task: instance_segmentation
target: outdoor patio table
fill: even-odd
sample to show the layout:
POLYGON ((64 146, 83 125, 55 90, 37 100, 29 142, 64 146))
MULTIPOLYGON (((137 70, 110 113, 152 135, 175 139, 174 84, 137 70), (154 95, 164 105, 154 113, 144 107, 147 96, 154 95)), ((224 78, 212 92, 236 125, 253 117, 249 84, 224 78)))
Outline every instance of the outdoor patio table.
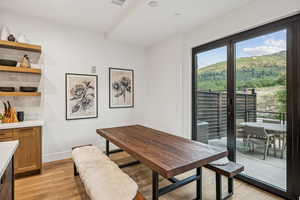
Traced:
MULTIPOLYGON (((283 158, 283 156, 286 146, 286 124, 277 124, 258 122, 243 122, 239 124, 241 125, 240 126, 258 127, 263 127, 267 132, 268 133, 272 134, 278 137, 279 139, 279 148, 281 152, 281 158, 283 158), (282 141, 282 146, 281 143, 281 139, 282 141)), ((275 152, 275 158, 276 156, 276 150, 275 152)))
POLYGON ((262 127, 267 131, 277 132, 275 133, 277 134, 284 134, 286 131, 286 124, 274 124, 270 123, 256 122, 243 122, 239 124, 241 125, 239 126, 243 126, 258 127, 262 127))

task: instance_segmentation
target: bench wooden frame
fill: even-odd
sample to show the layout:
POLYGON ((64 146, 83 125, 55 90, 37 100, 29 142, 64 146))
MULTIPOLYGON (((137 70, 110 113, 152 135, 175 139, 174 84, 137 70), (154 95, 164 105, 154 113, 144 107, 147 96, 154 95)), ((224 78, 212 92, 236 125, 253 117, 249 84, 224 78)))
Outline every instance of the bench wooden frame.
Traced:
MULTIPOLYGON (((146 200, 143 195, 139 192, 137 192, 137 194, 135 198, 132 200, 146 200)), ((74 176, 79 176, 79 173, 76 166, 75 161, 74 163, 74 176)), ((92 144, 87 144, 89 145, 84 145, 72 147, 72 150, 74 150, 74 149, 86 146, 92 146, 92 144)), ((119 150, 118 152, 120 152, 119 150)))
POLYGON ((204 166, 207 168, 213 171, 215 171, 216 175, 216 199, 219 200, 225 200, 233 196, 234 192, 234 177, 243 171, 244 171, 244 166, 241 165, 237 163, 233 162, 230 161, 227 165, 215 165, 211 164, 204 166), (222 175, 228 177, 228 194, 227 196, 222 198, 222 175))

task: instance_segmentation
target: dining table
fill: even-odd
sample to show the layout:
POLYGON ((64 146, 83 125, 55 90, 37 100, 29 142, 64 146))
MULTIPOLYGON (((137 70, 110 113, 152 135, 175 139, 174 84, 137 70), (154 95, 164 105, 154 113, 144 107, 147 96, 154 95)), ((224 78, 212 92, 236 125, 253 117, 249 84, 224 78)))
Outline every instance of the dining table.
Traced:
POLYGON ((202 200, 202 167, 214 161, 227 157, 228 153, 226 149, 221 149, 217 147, 202 143, 161 131, 150 128, 140 125, 133 125, 129 126, 115 127, 110 128, 98 129, 95 132, 106 139, 106 152, 108 156, 112 153, 121 151, 125 151, 137 161, 122 166, 127 167, 140 162, 152 170, 152 199, 157 200, 163 195, 190 183, 196 181, 196 200, 202 200), (191 170, 196 170, 196 174, 192 176, 179 180, 175 176, 179 175, 191 170), (170 184, 161 188, 159 186, 159 175, 170 181, 170 184), (110 142, 120 148, 111 152, 109 149, 109 144, 110 142))

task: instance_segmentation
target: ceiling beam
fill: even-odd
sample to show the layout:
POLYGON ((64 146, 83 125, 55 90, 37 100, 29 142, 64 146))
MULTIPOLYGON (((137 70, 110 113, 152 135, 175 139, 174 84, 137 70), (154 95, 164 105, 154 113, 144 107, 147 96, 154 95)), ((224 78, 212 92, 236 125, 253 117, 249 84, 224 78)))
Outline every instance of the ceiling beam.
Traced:
POLYGON ((121 24, 121 23, 127 19, 142 5, 147 1, 145 0, 126 0, 128 1, 128 5, 126 5, 126 9, 115 19, 110 27, 106 32, 105 30, 105 37, 109 37, 121 24))

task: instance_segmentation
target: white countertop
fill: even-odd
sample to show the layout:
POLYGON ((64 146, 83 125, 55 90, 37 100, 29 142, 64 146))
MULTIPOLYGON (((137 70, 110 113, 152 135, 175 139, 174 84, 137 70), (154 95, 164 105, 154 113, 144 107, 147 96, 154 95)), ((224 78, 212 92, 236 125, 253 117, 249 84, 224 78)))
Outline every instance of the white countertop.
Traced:
POLYGON ((2 176, 7 168, 18 146, 19 142, 17 141, 10 141, 8 142, 0 142, 0 178, 1 180, 2 176))
POLYGON ((31 120, 33 121, 28 121, 13 123, 0 123, 0 130, 3 129, 7 129, 22 128, 29 127, 42 126, 44 125, 44 121, 36 120, 31 120))

